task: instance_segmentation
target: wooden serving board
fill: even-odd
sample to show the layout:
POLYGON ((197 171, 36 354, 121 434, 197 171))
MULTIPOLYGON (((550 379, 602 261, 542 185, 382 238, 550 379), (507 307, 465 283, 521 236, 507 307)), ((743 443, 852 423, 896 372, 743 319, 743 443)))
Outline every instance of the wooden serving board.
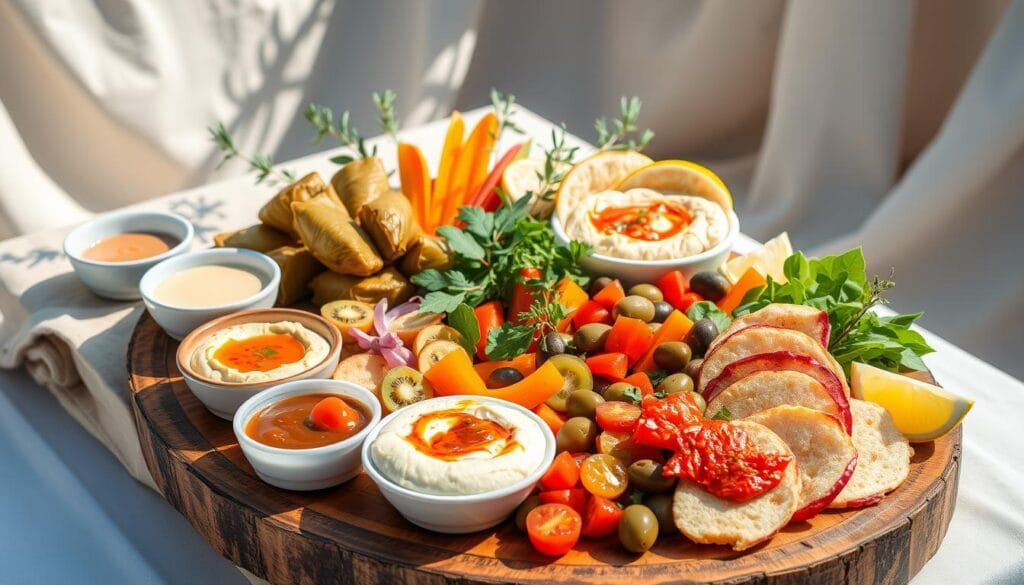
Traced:
POLYGON ((535 553, 525 536, 509 521, 487 531, 461 536, 436 534, 407 523, 384 499, 365 473, 337 488, 310 493, 288 492, 260 482, 238 448, 230 423, 211 415, 188 389, 175 365, 176 343, 145 313, 136 327, 129 350, 128 365, 134 415, 148 467, 165 498, 224 556, 255 574, 277 584, 398 582, 423 583, 557 582, 566 583, 619 582, 647 583, 690 582, 781 584, 786 583, 906 583, 936 551, 945 533, 955 505, 961 448, 960 428, 933 443, 917 444, 908 481, 877 505, 860 511, 828 511, 806 522, 788 526, 765 545, 739 554, 726 547, 695 545, 679 535, 660 538, 654 549, 640 556, 626 552, 615 538, 581 540, 576 550, 555 561, 535 553))

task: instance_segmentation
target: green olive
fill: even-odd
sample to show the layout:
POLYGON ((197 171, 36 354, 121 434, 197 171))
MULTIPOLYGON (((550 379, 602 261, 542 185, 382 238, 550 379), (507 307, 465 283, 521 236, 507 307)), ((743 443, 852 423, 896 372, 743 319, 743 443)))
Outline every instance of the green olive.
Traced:
POLYGON ((645 322, 649 322, 653 320, 655 311, 654 305, 652 301, 644 297, 637 295, 630 295, 624 297, 617 302, 614 307, 614 315, 628 317, 638 319, 645 322))
POLYGON ((657 520, 659 535, 666 535, 678 532, 678 528, 675 523, 674 519, 673 504, 673 495, 666 493, 659 493, 650 496, 644 500, 644 504, 652 511, 657 520))
POLYGON ((670 372, 678 372, 683 370, 691 360, 692 356, 692 350, 687 344, 681 341, 671 341, 659 344, 655 349, 653 356, 655 364, 660 368, 670 372))
POLYGON ((659 463, 650 459, 641 459, 631 463, 628 470, 629 484, 643 491, 655 493, 670 490, 675 484, 675 478, 662 476, 663 466, 659 463))
POLYGON ((589 452, 592 448, 599 431, 595 421, 585 417, 573 417, 566 421, 556 435, 556 441, 557 451, 568 451, 572 453, 589 452))
POLYGON ((728 280, 721 274, 715 271, 703 271, 695 274, 690 278, 689 287, 692 291, 698 293, 707 300, 717 302, 723 298, 729 291, 731 286, 728 280))
POLYGON ((628 295, 635 295, 644 297, 653 302, 663 301, 664 299, 662 292, 657 286, 647 283, 642 283, 631 286, 627 292, 628 295))
POLYGON ((674 310, 673 306, 667 302, 663 301, 655 301, 654 304, 655 309, 654 322, 662 323, 669 317, 674 310))
POLYGON ((695 322, 688 333, 684 341, 690 346, 694 355, 699 355, 703 356, 712 343, 719 334, 719 331, 715 323, 709 319, 704 318, 695 322))
POLYGON ((652 510, 643 505, 635 504, 627 507, 624 511, 618 526, 618 535, 623 547, 632 552, 642 553, 650 549, 654 544, 657 538, 659 529, 658 521, 652 510))
POLYGON ((526 531, 526 518, 530 511, 537 507, 542 503, 539 497, 534 495, 528 497, 518 507, 515 514, 515 524, 519 530, 525 533, 526 531))
POLYGON ((694 396, 693 397, 695 402, 700 409, 703 414, 706 411, 707 407, 706 401, 702 395, 698 392, 693 392, 694 396))
POLYGON ((594 279, 591 283, 588 290, 590 296, 592 297, 596 295, 600 292, 614 280, 609 277, 605 276, 601 276, 594 279))
POLYGON ((604 395, 605 401, 610 401, 633 402, 633 399, 627 395, 635 392, 635 387, 629 383, 623 382, 614 382, 605 389, 604 395))
POLYGON ((558 391, 547 399, 546 404, 553 409, 562 412, 566 411, 566 401, 571 393, 578 390, 593 390, 593 377, 584 360, 576 356, 568 354, 559 354, 549 358, 549 362, 556 367, 563 378, 563 385, 558 391))
POLYGON ((590 390, 577 390, 569 394, 566 403, 566 412, 571 417, 581 417, 594 418, 596 409, 599 404, 605 402, 605 399, 599 394, 590 390))
POLYGON ((656 386, 656 391, 665 394, 673 394, 681 392, 694 392, 694 383, 691 377, 683 373, 677 373, 668 376, 656 386))
POLYGON ((599 353, 603 351, 606 340, 611 329, 611 326, 603 323, 593 323, 584 325, 577 330, 574 336, 574 343, 577 351, 585 353, 599 353))
POLYGON ((699 376, 700 369, 704 359, 692 359, 687 365, 682 372, 690 376, 692 379, 697 380, 699 376))

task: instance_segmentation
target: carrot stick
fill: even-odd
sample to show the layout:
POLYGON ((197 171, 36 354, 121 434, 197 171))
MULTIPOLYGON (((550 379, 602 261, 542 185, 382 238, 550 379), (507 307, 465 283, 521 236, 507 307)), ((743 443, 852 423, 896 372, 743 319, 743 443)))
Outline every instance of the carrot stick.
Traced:
POLYGON ((437 175, 434 186, 430 212, 430 227, 424 226, 428 231, 432 231, 442 224, 443 212, 447 205, 447 200, 450 196, 450 192, 453 170, 463 148, 465 124, 460 112, 454 110, 451 115, 449 126, 447 131, 441 156, 437 175))
POLYGON ((455 164, 449 189, 445 202, 441 223, 451 223, 456 215, 458 208, 464 204, 469 193, 470 182, 475 176, 474 170, 477 166, 478 158, 486 171, 490 155, 490 145, 493 141, 492 134, 497 130, 497 116, 492 112, 488 112, 474 128, 462 149, 455 164))
POLYGON ((493 194, 497 200, 495 192, 505 170, 516 157, 519 151, 523 148, 524 144, 520 143, 511 147, 496 164, 472 198, 470 204, 482 207, 489 212, 498 206, 494 205, 490 210, 488 203, 493 194))
POLYGON ((398 147, 399 169, 402 191, 410 201, 417 219, 421 226, 427 223, 426 213, 429 208, 430 192, 430 177, 425 158, 419 148, 412 144, 406 143, 400 143, 398 147))
POLYGON ((755 288, 764 286, 767 279, 752 267, 747 269, 737 282, 723 298, 718 301, 718 307, 727 314, 731 315, 732 311, 740 305, 745 295, 751 290, 755 288))

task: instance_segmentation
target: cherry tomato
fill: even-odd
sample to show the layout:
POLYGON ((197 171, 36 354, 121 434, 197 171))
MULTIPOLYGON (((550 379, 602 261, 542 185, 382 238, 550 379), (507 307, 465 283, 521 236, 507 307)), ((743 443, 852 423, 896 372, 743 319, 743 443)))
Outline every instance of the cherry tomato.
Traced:
POLYGON ((558 454, 555 458, 548 470, 540 479, 540 483, 543 489, 548 490, 561 490, 573 488, 579 480, 579 468, 573 456, 567 451, 558 454))
POLYGON ((592 496, 589 501, 584 519, 582 530, 582 535, 591 538, 601 538, 615 533, 623 513, 622 509, 609 499, 599 496, 592 496))
POLYGON ((610 311, 620 299, 625 298, 625 290, 619 280, 613 280, 594 296, 592 300, 598 303, 610 311))
POLYGON ((638 319, 620 316, 615 321, 605 343, 605 350, 609 352, 619 352, 628 355, 630 365, 639 360, 651 347, 654 335, 647 323, 638 319))
POLYGON ((601 428, 606 431, 621 432, 631 432, 636 426, 641 414, 641 408, 637 405, 630 403, 618 401, 611 401, 598 404, 596 410, 596 421, 601 428))
POLYGON ((593 495, 600 496, 610 499, 614 499, 622 495, 628 487, 628 475, 626 466, 617 458, 609 454, 596 454, 585 460, 581 468, 581 478, 584 488, 593 495))
POLYGON ((568 506, 560 504, 542 504, 529 512, 526 519, 527 533, 532 545, 539 553, 550 556, 562 556, 574 547, 578 541, 582 526, 582 519, 580 514, 568 506))
POLYGON ((336 432, 353 431, 359 424, 359 413, 336 396, 329 396, 319 401, 311 410, 309 421, 315 427, 323 430, 336 432))
POLYGON ((586 364, 594 375, 604 377, 613 380, 622 380, 626 376, 628 365, 628 357, 623 353, 606 353, 592 356, 586 359, 586 364))
POLYGON ((566 505, 573 509, 582 515, 585 511, 587 498, 587 490, 580 488, 567 489, 544 491, 540 492, 538 495, 543 503, 554 503, 566 505))
POLYGON ((596 323, 611 323, 611 311, 600 304, 592 300, 588 300, 581 305, 571 316, 572 323, 577 329, 587 324, 596 323))

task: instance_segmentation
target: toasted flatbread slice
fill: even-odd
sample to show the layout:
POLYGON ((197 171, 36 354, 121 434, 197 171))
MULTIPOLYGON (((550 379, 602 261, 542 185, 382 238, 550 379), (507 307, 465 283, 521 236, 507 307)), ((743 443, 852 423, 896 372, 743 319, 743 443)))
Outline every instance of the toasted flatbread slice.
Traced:
POLYGON ((833 371, 840 381, 844 394, 848 397, 850 393, 843 370, 828 351, 814 339, 804 333, 770 325, 753 325, 734 332, 727 337, 714 349, 707 353, 701 366, 698 378, 698 389, 703 389, 720 374, 725 367, 735 361, 753 355, 776 351, 785 351, 810 356, 833 371))
MULTIPOLYGON (((787 467, 782 479, 775 488, 753 499, 741 503, 716 497, 695 483, 682 479, 678 482, 673 501, 673 514, 676 525, 685 536, 697 543, 728 545, 737 551, 747 549, 770 538, 788 522, 800 503, 800 476, 796 466, 792 461, 787 467)), ((792 455, 792 451, 780 437, 763 425, 747 421, 735 421, 749 435, 753 445, 767 453, 792 455)))
POLYGON ((857 465, 858 453, 850 437, 843 429, 837 419, 823 412, 800 406, 776 406, 743 419, 761 424, 769 428, 785 441, 794 454, 801 481, 800 503, 791 520, 795 522, 805 520, 814 516, 832 502, 849 481, 857 465))
POLYGON ((711 345, 710 350, 732 333, 753 325, 764 324, 802 332, 819 342, 824 348, 828 347, 830 332, 830 324, 827 312, 810 306, 782 303, 772 303, 755 312, 736 318, 720 335, 711 345))
POLYGON ((875 504, 887 493, 898 487, 908 477, 913 450, 907 440, 896 428, 889 413, 880 405, 852 398, 853 432, 851 438, 859 453, 858 464, 849 482, 828 507, 833 508, 857 508, 875 504))
POLYGON ((752 373, 726 387, 707 403, 706 411, 710 417, 725 408, 733 420, 744 418, 759 412, 783 405, 802 406, 824 412, 839 420, 843 419, 843 412, 836 400, 817 379, 803 372, 790 370, 764 370, 752 373))

